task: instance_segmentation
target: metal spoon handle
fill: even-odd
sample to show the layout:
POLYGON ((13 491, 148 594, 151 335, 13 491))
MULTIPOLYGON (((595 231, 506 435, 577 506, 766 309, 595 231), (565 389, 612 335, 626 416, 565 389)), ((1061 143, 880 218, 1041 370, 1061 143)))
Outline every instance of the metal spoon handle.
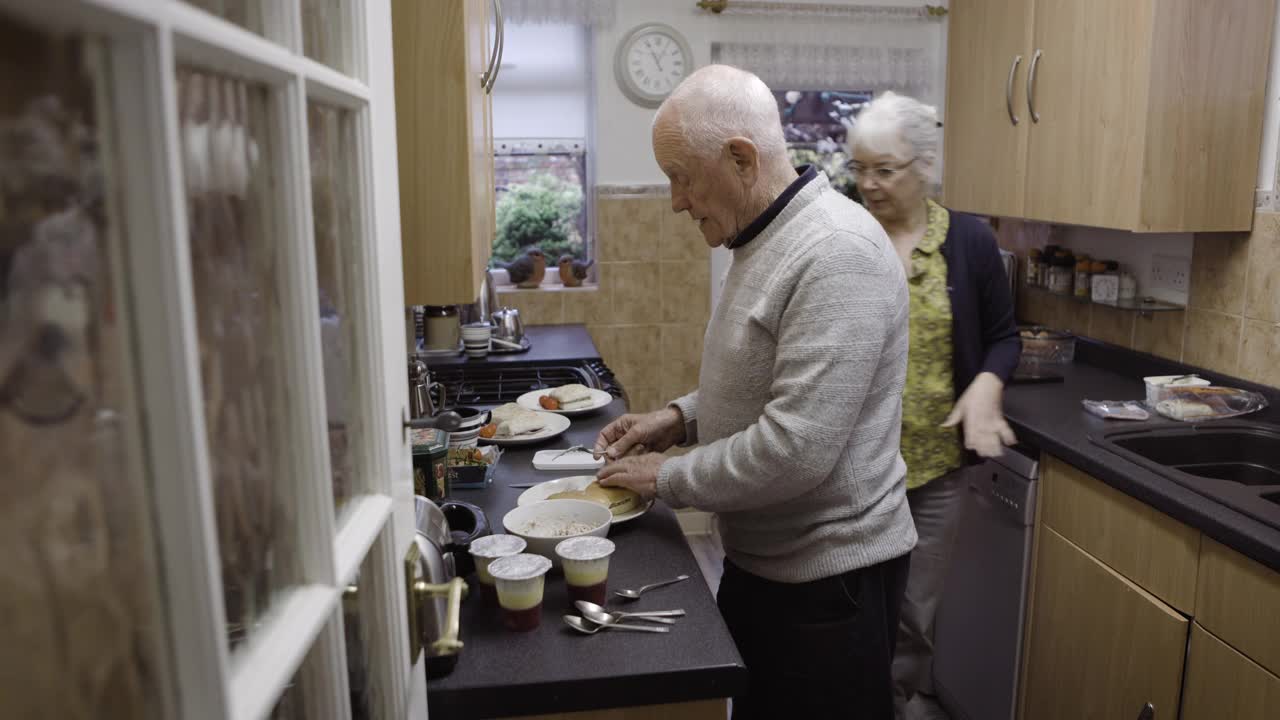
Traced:
POLYGON ((635 615, 622 615, 620 614, 615 616, 619 622, 626 620, 632 620, 649 622, 667 625, 673 625, 677 622, 673 619, 666 617, 635 615))
POLYGON ((616 613, 614 614, 620 617, 639 617, 662 618, 683 617, 687 613, 682 609, 675 610, 653 611, 644 611, 616 613))
POLYGON ((638 594, 642 594, 652 589, 684 581, 690 578, 688 575, 681 575, 673 579, 650 584, 643 586, 638 590, 638 594))
POLYGON ((604 628, 625 630, 645 632, 664 633, 668 633, 670 628, 664 627, 656 627, 633 625, 629 625, 617 623, 611 623, 600 626, 604 628))

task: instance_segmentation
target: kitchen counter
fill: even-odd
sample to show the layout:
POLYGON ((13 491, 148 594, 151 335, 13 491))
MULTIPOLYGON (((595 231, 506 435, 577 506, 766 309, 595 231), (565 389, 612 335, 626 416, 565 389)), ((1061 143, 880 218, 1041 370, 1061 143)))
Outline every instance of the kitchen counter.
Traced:
POLYGON ((529 326, 525 327, 525 334, 532 344, 528 351, 521 353, 490 354, 483 358, 473 359, 462 353, 448 358, 431 358, 427 364, 432 367, 444 367, 474 365, 494 365, 536 363, 597 359, 601 356, 585 326, 580 324, 529 326))
MULTIPOLYGON (((1067 462, 1127 494, 1271 568, 1280 572, 1280 531, 1128 461, 1089 440, 1089 436, 1121 428, 1179 424, 1162 418, 1142 422, 1107 421, 1084 412, 1081 400, 1140 400, 1145 396, 1144 375, 1195 372, 1225 384, 1272 393, 1277 391, 1218 376, 1153 358, 1080 340, 1075 363, 1064 368, 1065 382, 1008 386, 1004 396, 1005 414, 1020 441, 1067 462)), ((1276 401, 1273 397, 1270 411, 1240 418, 1275 423, 1276 401)))
MULTIPOLYGON (((465 646, 452 674, 428 682, 428 706, 432 719, 501 717, 693 701, 733 696, 746 688, 747 672, 672 510, 659 501, 643 516, 612 528, 609 537, 618 545, 610 564, 609 589, 634 587, 685 573, 690 580, 647 593, 639 601, 610 600, 609 607, 634 610, 683 608, 687 613, 667 635, 605 631, 587 637, 570 630, 560 617, 571 611, 561 574, 548 577, 540 628, 528 633, 509 632, 500 625, 495 608, 485 606, 476 592, 464 602, 461 625, 465 646)), ((508 449, 497 468, 493 485, 484 490, 455 490, 451 498, 473 503, 484 509, 495 532, 500 532, 503 515, 514 507, 521 490, 509 488, 509 484, 542 481, 575 474, 538 471, 531 466, 535 450, 593 443, 600 429, 625 411, 624 401, 617 400, 597 414, 576 418, 572 426, 562 437, 534 447, 508 449)))

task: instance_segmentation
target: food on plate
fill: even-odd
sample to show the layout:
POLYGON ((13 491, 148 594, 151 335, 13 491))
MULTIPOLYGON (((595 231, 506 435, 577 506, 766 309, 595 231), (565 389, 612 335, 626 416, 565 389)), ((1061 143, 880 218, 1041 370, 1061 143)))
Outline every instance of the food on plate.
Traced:
POLYGON ((479 432, 479 437, 490 439, 496 435, 498 427, 497 423, 489 423, 481 428, 479 432))
POLYGON ((638 509, 641 505, 641 500, 638 494, 629 489, 621 487, 603 487, 594 481, 580 491, 569 490, 549 495, 547 500, 564 499, 574 499, 591 501, 609 508, 615 516, 622 515, 638 509))
POLYGON ((550 395, 544 395, 539 398, 539 405, 545 409, 553 411, 561 409, 560 402, 555 398, 550 395))
POLYGON ((514 416, 528 411, 528 410, 513 402, 504 404, 491 412, 491 423, 498 424, 509 419, 514 416))
POLYGON ((547 422, 542 414, 522 409, 520 413, 512 415, 507 419, 498 423, 495 437, 506 438, 538 432, 546 428, 547 422))
POLYGON ((565 385, 554 389, 548 394, 559 403, 561 410, 572 410, 590 407, 593 402, 592 392, 588 387, 577 383, 565 385))

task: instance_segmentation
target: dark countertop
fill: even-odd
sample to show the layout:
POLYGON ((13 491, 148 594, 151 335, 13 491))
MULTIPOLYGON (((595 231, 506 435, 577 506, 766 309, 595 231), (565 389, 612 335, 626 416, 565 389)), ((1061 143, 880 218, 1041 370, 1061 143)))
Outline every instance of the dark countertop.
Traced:
POLYGON ((525 333, 531 344, 531 349, 522 353, 490 354, 480 359, 473 359, 461 353, 448 358, 432 358, 426 361, 430 367, 535 363, 592 359, 599 359, 601 356, 585 326, 580 324, 560 325, 526 326, 525 333))
MULTIPOLYGON (((744 690, 748 675, 673 512, 659 500, 650 511, 635 520, 611 528, 609 537, 618 545, 610 564, 609 589, 633 587, 682 574, 690 575, 690 580, 648 593, 636 602, 612 598, 608 606, 635 610, 684 608, 687 613, 667 635, 603 631, 586 637, 567 628, 560 617, 571 611, 561 574, 548 577, 540 628, 525 634, 504 630, 493 607, 485 606, 477 592, 464 601, 461 625, 465 646, 451 675, 428 681, 428 703, 431 718, 487 718, 688 701, 732 696, 744 690)), ((493 485, 483 490, 456 490, 451 497, 481 506, 496 532, 522 490, 509 488, 507 484, 542 481, 580 473, 558 473, 534 470, 531 459, 536 450, 593 443, 600 429, 625 411, 624 401, 617 400, 599 413, 574 419, 572 427, 561 437, 533 447, 507 449, 496 471, 493 485)))
MULTIPOLYGON (((1148 356, 1087 344, 1082 340, 1077 347, 1076 362, 1064 369, 1065 382, 1008 386, 1004 394, 1005 415, 1021 441, 1070 463, 1123 492, 1192 527, 1271 568, 1280 572, 1280 531, 1135 464, 1090 441, 1089 436, 1114 430, 1175 423, 1164 419, 1136 422, 1107 421, 1084 412, 1081 400, 1141 400, 1146 395, 1142 376, 1192 371, 1184 366, 1171 366, 1148 356)), ((1200 370, 1202 376, 1237 387, 1276 392, 1200 370)), ((1270 411, 1242 419, 1275 422, 1276 403, 1273 398, 1270 411)))

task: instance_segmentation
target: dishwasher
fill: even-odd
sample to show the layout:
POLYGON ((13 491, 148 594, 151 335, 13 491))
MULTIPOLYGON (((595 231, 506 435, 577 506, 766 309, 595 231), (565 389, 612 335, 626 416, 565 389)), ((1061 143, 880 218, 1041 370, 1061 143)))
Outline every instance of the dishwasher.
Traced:
POLYGON ((934 684, 939 702, 955 720, 1013 720, 1021 661, 1038 478, 1038 451, 1020 446, 1006 449, 1004 456, 986 461, 971 471, 950 567, 935 622, 934 684))

